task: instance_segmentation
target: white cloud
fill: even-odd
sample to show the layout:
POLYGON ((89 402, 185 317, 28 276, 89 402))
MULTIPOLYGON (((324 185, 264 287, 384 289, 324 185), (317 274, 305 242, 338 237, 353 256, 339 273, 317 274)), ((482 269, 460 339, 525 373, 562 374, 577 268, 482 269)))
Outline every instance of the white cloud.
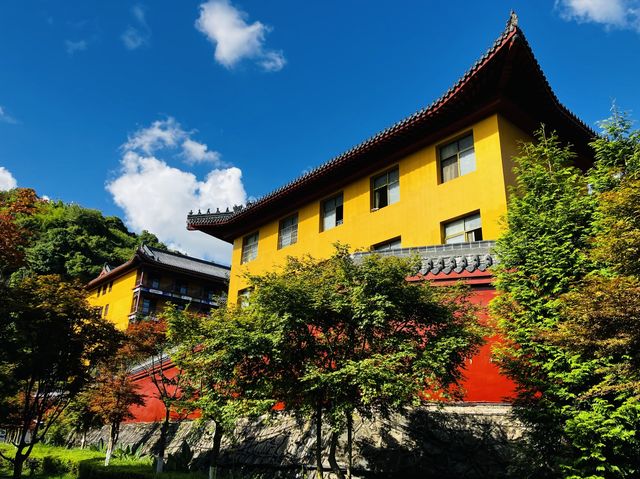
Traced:
POLYGON ((286 59, 281 51, 267 50, 264 45, 266 33, 270 31, 269 27, 258 21, 250 24, 246 22, 247 14, 236 8, 227 0, 210 0, 200 5, 200 15, 195 24, 196 28, 204 34, 215 46, 214 59, 227 68, 231 69, 244 59, 251 59, 255 61, 266 71, 277 71, 282 69, 286 63, 286 59))
POLYGON ((65 40, 65 44, 66 50, 68 55, 73 55, 78 52, 86 51, 88 47, 88 42, 85 40, 73 41, 69 40, 65 40))
POLYGON ((208 150, 208 146, 188 138, 182 143, 183 154, 184 154, 186 163, 192 165, 198 163, 205 163, 207 162, 215 164, 221 164, 221 156, 219 152, 208 150))
POLYGON ((139 5, 135 5, 131 10, 132 15, 136 22, 136 26, 129 25, 121 36, 121 39, 126 48, 130 50, 134 50, 149 44, 151 36, 151 30, 146 20, 146 13, 143 7, 139 5))
POLYGON ((17 182, 11 173, 4 167, 0 166, 0 191, 5 191, 13 189, 17 186, 17 182))
POLYGON ((0 106, 0 122, 2 122, 12 124, 17 124, 18 122, 15 118, 8 114, 4 108, 4 107, 0 106))
POLYGON ((574 20, 578 22, 585 22, 601 24, 608 28, 634 29, 640 32, 640 3, 636 0, 556 0, 556 7, 559 11, 562 18, 566 20, 574 20))
POLYGON ((125 150, 132 150, 141 151, 148 155, 157 150, 168 147, 174 147, 182 140, 189 135, 184 131, 179 123, 173 117, 169 117, 165 120, 158 120, 152 123, 150 127, 141 129, 129 136, 127 142, 121 147, 125 150))
POLYGON ((171 247, 197 257, 204 257, 226 263, 230 263, 231 245, 199 232, 186 230, 185 221, 187 213, 192 209, 223 208, 245 203, 247 199, 242 180, 242 171, 236 167, 214 168, 202 180, 192 173, 172 166, 155 154, 163 150, 180 147, 189 142, 202 146, 193 148, 203 155, 215 154, 219 160, 220 153, 209 151, 207 145, 193 141, 174 119, 155 121, 149 128, 143 129, 130 136, 123 146, 123 155, 118 176, 106 185, 116 204, 124 210, 127 225, 136 231, 149 230, 171 247))

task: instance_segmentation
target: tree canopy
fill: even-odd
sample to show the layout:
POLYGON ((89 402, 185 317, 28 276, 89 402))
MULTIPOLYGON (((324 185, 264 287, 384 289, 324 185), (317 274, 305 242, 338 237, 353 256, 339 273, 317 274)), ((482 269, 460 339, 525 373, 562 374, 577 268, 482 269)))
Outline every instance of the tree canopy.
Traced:
POLYGON ((418 404, 422 398, 456 397, 464 360, 473 354, 482 341, 483 329, 477 324, 474 309, 467 300, 465 290, 433 287, 426 283, 412 284, 405 279, 418 269, 416 261, 373 255, 355 259, 344 246, 339 246, 330 259, 290 258, 281 270, 250 277, 252 292, 245 305, 215 311, 199 325, 172 323, 170 329, 184 338, 180 362, 191 371, 190 362, 199 363, 199 376, 218 401, 221 391, 228 390, 227 398, 260 399, 283 403, 290 409, 316 418, 318 463, 321 472, 322 424, 325 420, 331 427, 329 461, 335 474, 343 476, 334 456, 338 437, 346 427, 349 438, 354 410, 366 417, 375 412, 386 412, 411 404, 418 404))

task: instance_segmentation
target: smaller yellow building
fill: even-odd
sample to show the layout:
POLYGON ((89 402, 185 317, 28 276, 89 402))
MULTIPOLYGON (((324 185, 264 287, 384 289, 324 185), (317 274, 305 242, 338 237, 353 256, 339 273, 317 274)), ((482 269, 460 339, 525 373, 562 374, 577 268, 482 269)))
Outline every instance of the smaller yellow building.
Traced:
POLYGON ((114 268, 106 265, 98 277, 88 283, 86 287, 89 293, 88 300, 91 305, 99 309, 102 317, 110 320, 120 329, 125 330, 131 321, 135 321, 139 317, 152 316, 161 311, 169 301, 181 308, 189 307, 190 311, 207 313, 212 307, 217 307, 217 298, 226 293, 229 275, 229 267, 203 260, 142 245, 136 252, 131 260, 114 268))

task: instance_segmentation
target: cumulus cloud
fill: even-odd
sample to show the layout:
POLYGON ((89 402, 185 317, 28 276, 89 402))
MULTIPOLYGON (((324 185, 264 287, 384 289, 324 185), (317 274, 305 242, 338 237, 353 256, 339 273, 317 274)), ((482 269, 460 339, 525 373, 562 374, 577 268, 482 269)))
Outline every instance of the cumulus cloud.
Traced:
POLYGON ((608 28, 635 29, 640 32, 640 2, 637 0, 556 0, 556 7, 559 11, 561 16, 566 20, 574 20, 580 22, 598 23, 603 25, 608 28))
POLYGON ((135 25, 128 25, 127 29, 121 34, 121 39, 125 47, 130 50, 134 50, 149 44, 151 36, 151 30, 146 20, 146 13, 144 9, 141 5, 136 5, 131 9, 131 13, 135 21, 135 25))
POLYGON ((214 154, 219 158, 219 153, 210 151, 207 146, 192 139, 173 118, 156 122, 130 136, 123 146, 123 154, 118 175, 106 185, 116 204, 123 209, 128 226, 136 231, 149 230, 172 248, 199 257, 203 257, 226 263, 230 263, 231 245, 199 232, 187 231, 185 224, 186 214, 191 210, 229 207, 246 202, 247 198, 242 181, 242 171, 235 167, 218 167, 211 170, 201 179, 192 173, 170 165, 165 159, 159 158, 162 154, 170 154, 172 149, 194 149, 200 155, 214 154), (184 148, 184 143, 189 143, 188 147, 184 148))
POLYGON ((205 35, 215 46, 214 58, 229 70, 245 59, 252 59, 266 71, 277 71, 282 69, 287 63, 282 51, 270 50, 265 48, 265 36, 270 31, 269 27, 258 21, 248 24, 246 21, 248 14, 236 8, 227 0, 211 0, 200 5, 200 15, 195 24, 196 28, 205 35))
POLYGON ((13 189, 17 186, 17 182, 11 173, 4 167, 0 166, 0 191, 5 191, 13 189))
POLYGON ((16 119, 7 113, 4 107, 0 106, 0 122, 2 122, 12 124, 16 124, 18 123, 16 119))
POLYGON ((73 41, 69 40, 65 40, 65 46, 67 54, 71 56, 78 52, 86 51, 88 48, 88 42, 85 40, 73 41))

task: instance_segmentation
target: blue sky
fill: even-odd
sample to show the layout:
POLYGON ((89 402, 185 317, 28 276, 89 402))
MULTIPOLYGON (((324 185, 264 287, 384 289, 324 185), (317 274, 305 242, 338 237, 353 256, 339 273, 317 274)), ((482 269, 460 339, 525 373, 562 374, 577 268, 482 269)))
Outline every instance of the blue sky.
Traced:
POLYGON ((184 231, 185 216, 190 208, 224 207, 260 196, 356 144, 439 97, 482 55, 503 29, 511 7, 519 14, 520 24, 555 92, 564 104, 590 125, 607 117, 612 101, 640 119, 640 98, 637 85, 640 74, 640 5, 637 0, 459 1, 347 1, 239 0, 124 2, 126 1, 4 1, 0 6, 0 189, 16 185, 35 188, 40 195, 77 203, 123 217, 133 230, 150 229, 171 245, 192 254, 228 262, 229 248, 203 235, 184 231))

